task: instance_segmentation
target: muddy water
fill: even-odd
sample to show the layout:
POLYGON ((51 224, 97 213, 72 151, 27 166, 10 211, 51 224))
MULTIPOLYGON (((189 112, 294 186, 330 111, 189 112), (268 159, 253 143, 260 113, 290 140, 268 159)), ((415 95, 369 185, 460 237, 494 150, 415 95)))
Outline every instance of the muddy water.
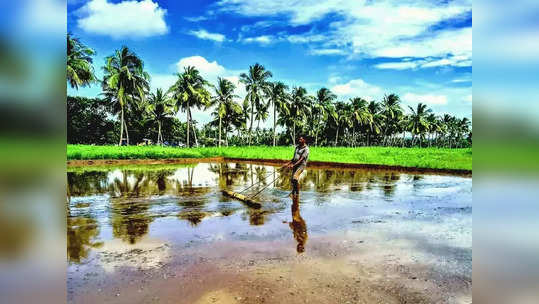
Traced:
POLYGON ((68 200, 67 210, 68 302, 73 303, 471 303, 472 221, 472 178, 442 175, 421 175, 390 171, 309 168, 300 178, 301 194, 293 199, 287 195, 290 191, 289 172, 280 173, 276 167, 244 163, 200 163, 189 165, 169 165, 75 168, 68 172, 68 200), (221 189, 242 190, 252 185, 246 193, 255 194, 261 189, 260 185, 268 187, 258 195, 262 208, 255 209, 221 195, 221 189))

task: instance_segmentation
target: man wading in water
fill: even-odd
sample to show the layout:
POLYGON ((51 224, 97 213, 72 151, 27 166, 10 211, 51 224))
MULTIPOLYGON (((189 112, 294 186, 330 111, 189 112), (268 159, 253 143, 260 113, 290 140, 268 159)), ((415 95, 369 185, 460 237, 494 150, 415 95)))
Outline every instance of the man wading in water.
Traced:
POLYGON ((292 169, 292 176, 291 180, 292 186, 292 191, 289 196, 299 195, 299 178, 306 166, 309 155, 309 149, 303 136, 298 137, 298 145, 296 146, 293 159, 288 163, 285 166, 292 169))

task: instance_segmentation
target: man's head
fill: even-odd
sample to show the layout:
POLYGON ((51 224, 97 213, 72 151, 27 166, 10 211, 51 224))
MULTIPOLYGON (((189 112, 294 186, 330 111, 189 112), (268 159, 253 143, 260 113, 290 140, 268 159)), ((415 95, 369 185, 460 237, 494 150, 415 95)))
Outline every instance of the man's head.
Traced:
POLYGON ((307 142, 304 136, 299 136, 298 139, 298 144, 301 145, 305 145, 307 142))

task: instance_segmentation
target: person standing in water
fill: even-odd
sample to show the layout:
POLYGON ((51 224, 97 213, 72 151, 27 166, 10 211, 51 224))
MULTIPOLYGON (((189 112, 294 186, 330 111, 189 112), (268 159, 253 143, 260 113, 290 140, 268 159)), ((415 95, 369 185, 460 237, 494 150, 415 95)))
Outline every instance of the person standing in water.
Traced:
POLYGON ((295 149, 294 155, 291 161, 284 166, 292 169, 292 178, 291 176, 292 191, 289 196, 299 195, 299 178, 301 174, 306 167, 309 155, 309 149, 303 136, 298 137, 298 144, 295 149))

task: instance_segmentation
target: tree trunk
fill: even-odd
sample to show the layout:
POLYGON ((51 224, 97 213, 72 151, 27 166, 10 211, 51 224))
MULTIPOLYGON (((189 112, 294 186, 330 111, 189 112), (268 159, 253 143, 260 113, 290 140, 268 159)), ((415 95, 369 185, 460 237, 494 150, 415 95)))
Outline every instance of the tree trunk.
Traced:
POLYGON ((292 137, 293 141, 293 144, 295 147, 296 143, 295 145, 296 134, 295 129, 296 125, 294 120, 293 125, 293 139, 292 137))
POLYGON ((127 124, 125 119, 124 121, 125 129, 126 139, 127 141, 127 145, 129 145, 129 136, 127 124))
POLYGON ((338 138, 339 130, 339 126, 337 126, 336 136, 334 146, 336 147, 337 146, 338 138))
POLYGON ((157 143, 158 145, 162 145, 161 127, 161 123, 162 122, 158 121, 158 136, 157 143))
MULTIPOLYGON (((195 142, 195 146, 198 147, 198 142, 197 138, 195 125, 192 123, 191 124, 192 129, 193 127, 193 135, 195 142)), ((189 117, 191 122, 192 122, 192 119, 191 111, 189 109, 189 117)))
POLYGON ((254 109, 254 104, 252 98, 251 99, 251 115, 250 122, 249 135, 248 144, 250 147, 251 143, 251 135, 253 123, 254 109))
POLYGON ((273 145, 275 148, 276 144, 276 117, 277 113, 276 110, 276 106, 274 102, 274 116, 273 133, 273 145))
POLYGON ((190 146, 190 114, 189 101, 187 104, 187 115, 186 113, 187 119, 186 117, 187 123, 187 132, 186 143, 186 147, 189 148, 190 146))
POLYGON ((221 147, 221 134, 222 120, 220 114, 219 117, 219 132, 218 147, 221 147))
POLYGON ((119 146, 123 145, 122 144, 123 135, 124 119, 124 113, 123 106, 121 106, 121 120, 120 135, 120 139, 119 146))

